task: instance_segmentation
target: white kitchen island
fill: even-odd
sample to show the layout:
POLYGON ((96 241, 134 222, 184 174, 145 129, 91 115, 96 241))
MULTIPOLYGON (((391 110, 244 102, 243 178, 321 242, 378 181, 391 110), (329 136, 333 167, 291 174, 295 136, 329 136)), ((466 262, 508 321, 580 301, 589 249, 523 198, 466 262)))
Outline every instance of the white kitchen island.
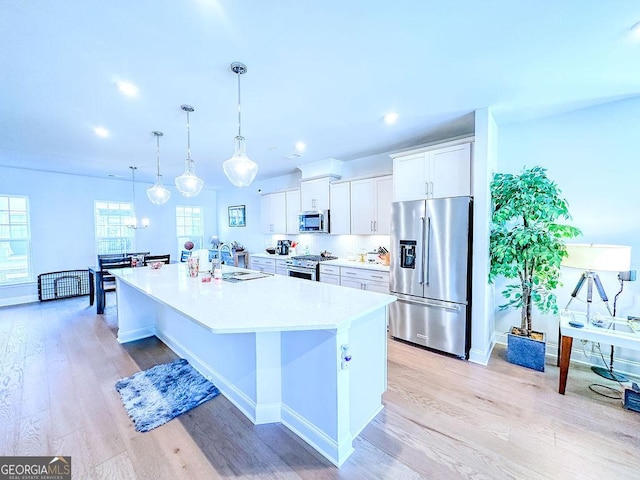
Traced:
MULTIPOLYGON (((170 264, 156 270, 145 268, 120 269, 113 272, 117 282, 118 342, 124 343, 155 335, 180 356, 187 359, 255 424, 281 422, 338 467, 353 453, 353 441, 382 408, 382 395, 386 388, 387 306, 395 300, 394 296, 364 291, 277 275, 234 283, 216 279, 208 283, 187 276, 186 264, 170 264)), ((224 265, 224 273, 244 270, 224 265)))

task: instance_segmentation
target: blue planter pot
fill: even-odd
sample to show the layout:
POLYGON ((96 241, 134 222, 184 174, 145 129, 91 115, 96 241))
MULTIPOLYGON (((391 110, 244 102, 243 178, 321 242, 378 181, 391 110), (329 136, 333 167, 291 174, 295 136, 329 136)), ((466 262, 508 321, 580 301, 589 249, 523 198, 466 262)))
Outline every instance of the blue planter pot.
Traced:
POLYGON ((546 334, 539 332, 534 332, 542 335, 542 340, 538 340, 528 337, 509 333, 507 340, 507 361, 511 363, 542 372, 544 372, 546 345, 546 334))

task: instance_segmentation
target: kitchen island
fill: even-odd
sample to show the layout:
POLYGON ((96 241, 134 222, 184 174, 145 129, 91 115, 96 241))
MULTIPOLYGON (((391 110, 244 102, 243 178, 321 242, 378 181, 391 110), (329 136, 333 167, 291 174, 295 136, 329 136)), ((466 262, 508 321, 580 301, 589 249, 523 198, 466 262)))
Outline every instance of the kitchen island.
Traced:
MULTIPOLYGON (((381 397, 386 388, 386 353, 388 305, 395 301, 394 296, 352 289, 277 275, 232 283, 221 279, 203 283, 199 277, 188 278, 185 264, 171 264, 156 270, 145 268, 121 269, 113 272, 117 281, 118 341, 124 343, 155 335, 209 379, 255 424, 281 422, 338 467, 353 453, 353 441, 364 428, 383 408, 381 397)), ((247 271, 224 265, 223 273, 247 271)))

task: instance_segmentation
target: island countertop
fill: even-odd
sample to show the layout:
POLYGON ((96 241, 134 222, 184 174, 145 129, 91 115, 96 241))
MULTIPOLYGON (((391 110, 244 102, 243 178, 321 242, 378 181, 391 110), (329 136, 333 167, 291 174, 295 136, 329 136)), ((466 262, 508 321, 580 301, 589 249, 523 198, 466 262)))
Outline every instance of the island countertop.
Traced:
MULTIPOLYGON (((119 279, 169 307, 185 315, 214 333, 231 333, 336 329, 349 326, 352 321, 395 301, 395 296, 354 289, 278 275, 232 283, 227 281, 213 279, 209 282, 202 282, 200 277, 188 278, 186 264, 170 264, 156 270, 147 267, 113 270, 113 274, 119 279)), ((223 273, 249 270, 223 265, 223 273)))

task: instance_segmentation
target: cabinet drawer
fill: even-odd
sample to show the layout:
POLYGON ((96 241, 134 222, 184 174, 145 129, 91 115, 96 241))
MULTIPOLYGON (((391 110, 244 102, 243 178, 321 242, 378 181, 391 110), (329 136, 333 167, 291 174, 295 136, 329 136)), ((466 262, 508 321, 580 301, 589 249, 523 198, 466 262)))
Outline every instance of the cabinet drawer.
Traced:
POLYGON ((274 259, 252 258, 250 261, 251 265, 251 269, 256 270, 272 273, 275 273, 276 267, 276 263, 274 259))
POLYGON ((387 283, 388 285, 389 279, 389 273, 383 271, 363 269, 347 267, 341 267, 341 276, 347 278, 355 278, 363 280, 368 280, 378 282, 387 283))
POLYGON ((320 264, 320 271, 321 275, 323 274, 336 275, 340 275, 340 267, 338 266, 334 266, 320 264))

